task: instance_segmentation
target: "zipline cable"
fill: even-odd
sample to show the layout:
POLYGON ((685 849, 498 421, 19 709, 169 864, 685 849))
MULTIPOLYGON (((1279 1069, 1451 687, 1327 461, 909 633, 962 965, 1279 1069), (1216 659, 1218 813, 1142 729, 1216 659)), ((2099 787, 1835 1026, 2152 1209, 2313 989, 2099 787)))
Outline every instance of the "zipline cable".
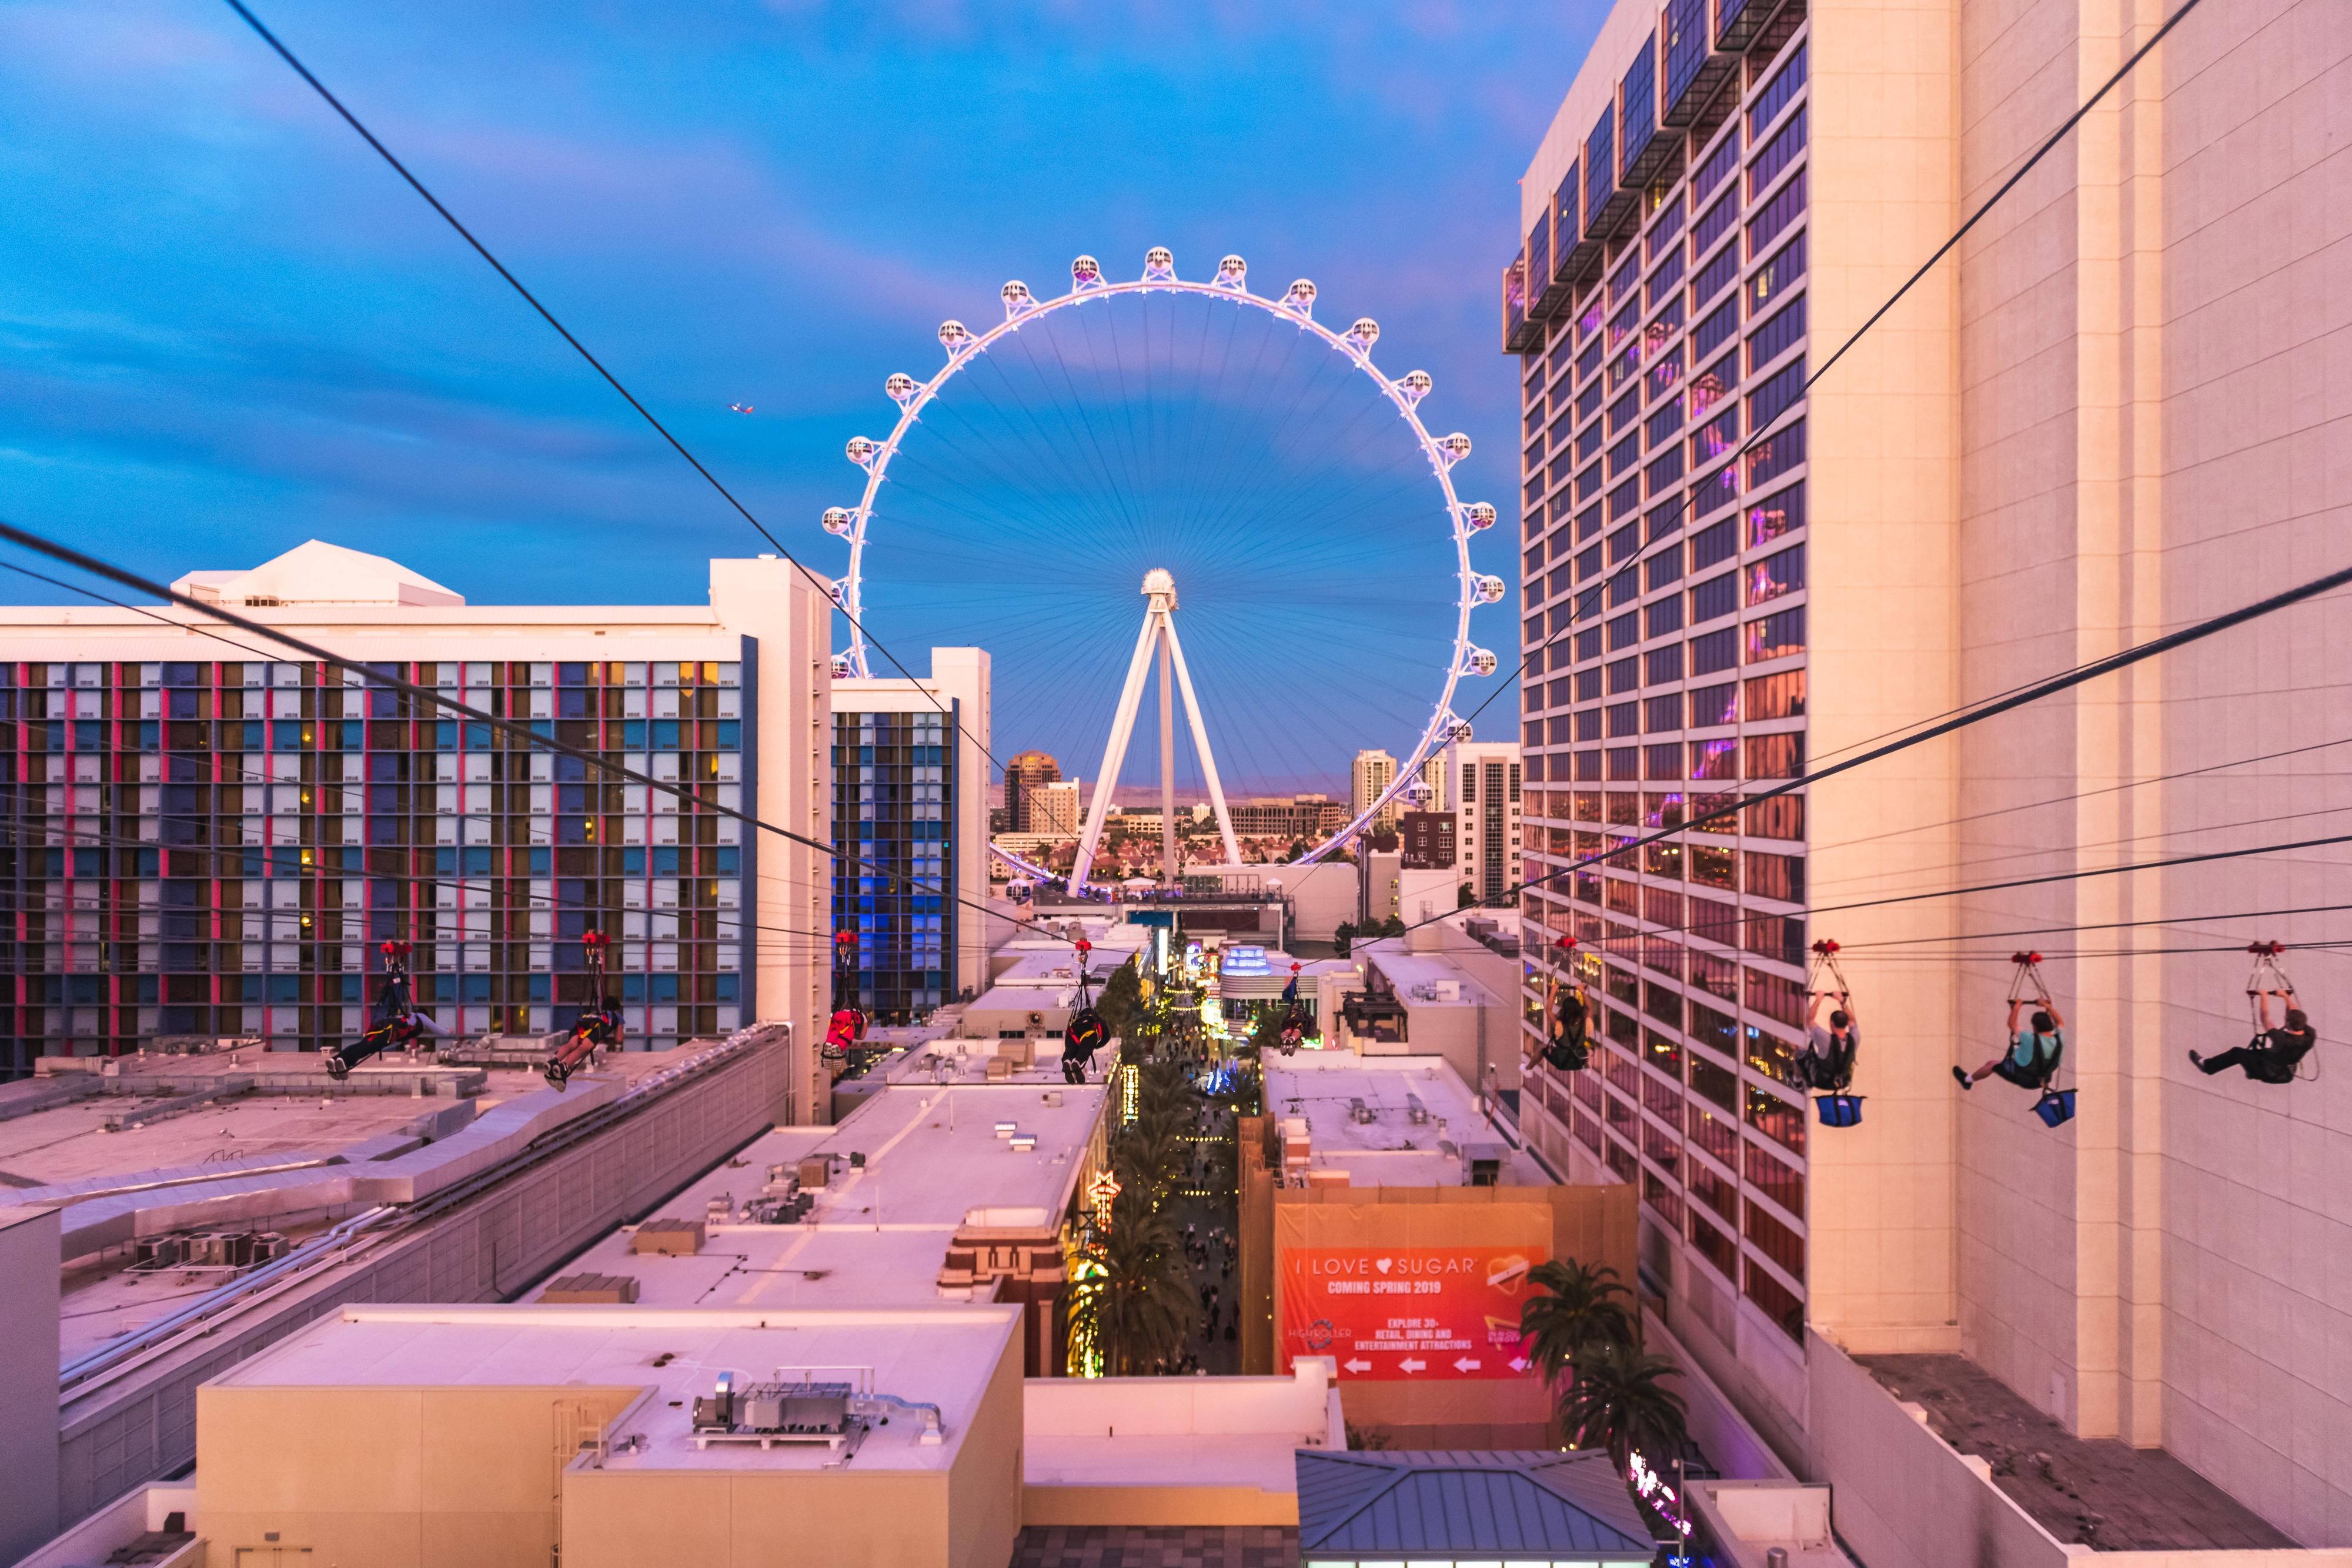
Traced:
MULTIPOLYGON (((1717 474, 1734 473, 1748 453, 1780 429, 1796 404, 1804 401, 1813 384, 1880 320, 2077 126, 2201 0, 2187 0, 2132 54, 2109 78, 2041 144, 1999 188, 1979 206, 1917 270, 1817 368, 1763 430, 1754 433, 1717 474)), ((1503 691, 1514 687, 1535 657, 1585 619, 1592 602, 1609 584, 1625 572, 1634 571, 1668 549, 1679 549, 1685 541, 1678 537, 1657 549, 1645 551, 1595 583, 1587 597, 1573 602, 1568 621, 1557 626, 1524 657, 1509 683, 1500 685, 1465 718, 1472 721, 1503 691)), ((1710 475, 1687 488, 1676 524, 1677 533, 1702 490, 1716 476, 1710 475)))
MULTIPOLYGON (((359 674, 366 680, 451 712, 535 747, 572 757, 604 774, 646 786, 844 862, 877 873, 919 893, 939 894, 939 884, 921 881, 698 794, 678 781, 658 779, 464 703, 215 605, 205 603, 125 569, 0 520, 0 538, 95 576, 158 598, 359 674)), ((1034 924, 956 894, 954 902, 987 915, 1000 915, 1017 926, 1036 930, 1034 924)))
MULTIPOLYGON (((2352 567, 2326 574, 2258 601, 2209 618, 2025 687, 2000 700, 1918 731, 1831 766, 1804 772, 1769 789, 1708 811, 1675 827, 1643 835, 1538 877, 1521 881, 1510 894, 1559 879, 1575 871, 1691 831, 1706 822, 1733 818, 1749 807, 1776 799, 2120 670, 2325 594, 2352 582, 2352 567)), ((2256 850, 2146 863, 2154 866, 2262 852, 2256 850)), ((2267 848, 2283 849, 2346 841, 2348 835, 2267 848)), ((1446 916, 1433 915, 1416 925, 1429 925, 1446 916)), ((1974 891, 2029 883, 2002 883, 1974 891)))
MULTIPOLYGON (((811 570, 656 417, 538 298, 241 0, 224 0, 422 199, 555 330, 724 500, 812 584, 831 593, 833 585, 811 570)), ((950 708, 879 641, 843 610, 844 618, 947 717, 951 725, 1001 771, 1002 766, 989 750, 956 721, 950 708)))

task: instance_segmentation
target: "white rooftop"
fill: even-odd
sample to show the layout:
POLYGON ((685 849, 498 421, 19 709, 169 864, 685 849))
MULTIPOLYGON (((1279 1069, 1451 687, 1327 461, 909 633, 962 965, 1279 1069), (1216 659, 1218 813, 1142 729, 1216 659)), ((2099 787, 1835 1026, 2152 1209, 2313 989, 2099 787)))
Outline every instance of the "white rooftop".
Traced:
POLYGON ((1500 1182, 1513 1186, 1556 1186, 1551 1175, 1479 1112, 1475 1094, 1444 1059, 1433 1056, 1360 1056, 1347 1050, 1324 1050, 1266 1057, 1263 1065, 1266 1113, 1276 1120, 1304 1119, 1310 1136, 1309 1170, 1345 1171, 1352 1186, 1454 1186, 1465 1184, 1461 1150, 1502 1158, 1500 1182), (1370 1120, 1358 1123, 1352 1113, 1360 1100, 1370 1120), (1426 1120, 1415 1121, 1416 1099, 1426 1120))
POLYGON ((341 604, 461 606, 463 596, 387 558, 312 538, 251 570, 204 570, 184 574, 173 584, 174 591, 200 601, 242 606, 341 604))
POLYGON ((673 1257, 631 1251, 634 1225, 608 1233, 554 1271, 630 1276, 638 1281, 640 1306, 824 1306, 938 1302, 937 1277, 954 1230, 978 1210, 1028 1209, 1044 1226, 1056 1223, 1076 1190, 1106 1097, 1101 1085, 1068 1085, 889 1083, 835 1126, 776 1128, 703 1176, 648 1217, 704 1220, 711 1199, 727 1193, 740 1205, 761 1195, 770 1165, 792 1166, 813 1154, 843 1155, 807 1218, 796 1225, 734 1224, 712 1228, 699 1255, 673 1257), (1001 1120, 1036 1138, 1034 1149, 1020 1149, 995 1131, 1001 1120), (866 1156, 862 1168, 845 1164, 853 1152, 866 1156))
POLYGON ((872 1428, 856 1452, 853 1469, 947 1470, 979 1406, 988 1380, 1022 1321, 1019 1306, 863 1308, 856 1311, 686 1310, 637 1306, 349 1305, 283 1343, 225 1372, 213 1382, 231 1388, 519 1387, 575 1385, 642 1389, 646 1396, 613 1424, 616 1436, 645 1435, 645 1446, 604 1458, 605 1469, 814 1470, 839 1463, 823 1446, 722 1444, 698 1450, 690 1436, 691 1401, 709 1395, 719 1372, 734 1371, 739 1385, 772 1379, 779 1368, 871 1369, 873 1393, 940 1406, 943 1440, 925 1447, 912 1420, 872 1428))

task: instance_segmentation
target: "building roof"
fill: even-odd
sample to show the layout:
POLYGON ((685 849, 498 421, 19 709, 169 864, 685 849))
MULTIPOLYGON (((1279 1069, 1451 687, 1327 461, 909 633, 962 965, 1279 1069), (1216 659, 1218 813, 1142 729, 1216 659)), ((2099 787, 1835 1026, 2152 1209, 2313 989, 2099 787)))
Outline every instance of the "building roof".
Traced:
POLYGON ((960 1083, 887 1082, 835 1126, 776 1127, 692 1182, 645 1218, 707 1220, 712 1198, 730 1197, 738 1209, 761 1194, 771 1165, 793 1170, 803 1157, 839 1156, 808 1214, 796 1224, 731 1223, 711 1228, 701 1252, 676 1257, 632 1251, 635 1224, 616 1228, 558 1266, 554 1272, 626 1275, 638 1281, 640 1306, 803 1308, 940 1302, 939 1273, 954 1232, 980 1210, 1026 1210, 1046 1228, 1059 1222, 1084 1175, 1107 1093, 1101 1085, 1064 1085, 1055 1065, 1053 1084, 974 1082, 982 1061, 969 1064, 960 1083), (1033 1149, 996 1134, 1000 1121, 1037 1138, 1033 1149))
POLYGON ((1278 1120, 1304 1119, 1311 1137, 1309 1168, 1346 1170, 1352 1186, 1462 1186, 1462 1154, 1466 1148, 1499 1161, 1499 1181, 1506 1186, 1557 1186, 1551 1175, 1479 1110, 1475 1095, 1442 1056, 1360 1056, 1351 1051, 1327 1049, 1270 1058, 1263 1063, 1266 1112, 1278 1120), (1354 1104, 1361 1101, 1368 1121, 1354 1120, 1354 1104))
POLYGON ((1394 1554, 1517 1552, 1579 1553, 1601 1562, 1650 1563, 1658 1545, 1607 1453, 1533 1451, 1327 1452, 1302 1450, 1296 1454, 1302 1556, 1313 1552, 1394 1554))
POLYGON ((690 1427, 691 1400, 710 1394, 718 1373, 732 1368, 740 1382, 766 1380, 779 1368, 814 1367, 844 1376, 870 1370, 873 1392, 940 1406, 943 1441, 925 1446, 915 1422, 875 1427, 857 1449, 856 1469, 947 1470, 978 1408, 997 1363, 1020 1329, 1021 1307, 988 1304, 875 1307, 843 1310, 648 1308, 644 1306, 383 1305, 353 1303, 214 1378, 211 1386, 235 1388, 501 1388, 577 1385, 641 1389, 646 1396, 614 1425, 617 1433, 646 1435, 646 1445, 608 1456, 605 1469, 821 1469, 838 1462, 824 1447, 694 1446, 690 1427))
POLYGON ((425 605, 461 606, 464 597, 390 559, 312 539, 248 570, 208 570, 187 573, 173 584, 175 591, 213 603, 425 605))

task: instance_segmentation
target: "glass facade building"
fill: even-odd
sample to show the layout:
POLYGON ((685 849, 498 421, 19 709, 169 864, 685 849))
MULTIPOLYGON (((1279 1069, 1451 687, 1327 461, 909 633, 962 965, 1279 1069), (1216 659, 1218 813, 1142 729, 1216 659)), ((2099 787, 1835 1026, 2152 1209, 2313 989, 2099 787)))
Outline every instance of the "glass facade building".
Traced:
MULTIPOLYGON (((1800 1339, 1806 1288, 1806 1099, 1790 1065, 1804 1033, 1806 820, 1804 796, 1786 797, 1620 858, 1595 859, 1627 841, 1732 803, 1745 781, 1790 779, 1806 759, 1807 17, 1802 3, 1677 0, 1623 79, 1505 282, 1506 347, 1520 355, 1523 382, 1523 712, 1529 922, 1582 943, 1577 961, 1597 1003, 1591 1071, 1531 1071, 1527 1099, 1643 1197, 1647 1267, 1668 1239, 1800 1339)), ((1556 949, 1530 945, 1528 1013, 1537 1028, 1556 949)))
MULTIPOLYGON (((840 708, 834 713, 834 838, 867 863, 836 865, 832 904, 835 929, 857 933, 856 1001, 877 1023, 908 1023, 954 998, 974 977, 961 974, 958 940, 960 768, 951 738, 961 720, 961 702, 949 699, 946 712, 927 703, 919 712, 840 708)), ((845 687, 836 700, 852 700, 845 687)))
MULTIPOLYGON (((158 1036, 258 1037, 275 1049, 330 1048, 360 1030, 373 1001, 383 940, 412 942, 416 999, 448 1033, 540 1033, 566 1028, 589 998, 580 936, 592 928, 612 936, 630 1045, 652 1049, 737 1028, 747 1015, 744 970, 754 907, 744 830, 738 820, 638 784, 593 777, 591 766, 363 681, 360 671, 330 663, 209 662, 0 662, 0 884, 5 969, 0 969, 0 1069, 21 1074, 37 1055, 123 1052, 158 1036)), ((690 782, 719 806, 740 809, 756 738, 739 661, 392 662, 373 666, 656 779, 690 782)))

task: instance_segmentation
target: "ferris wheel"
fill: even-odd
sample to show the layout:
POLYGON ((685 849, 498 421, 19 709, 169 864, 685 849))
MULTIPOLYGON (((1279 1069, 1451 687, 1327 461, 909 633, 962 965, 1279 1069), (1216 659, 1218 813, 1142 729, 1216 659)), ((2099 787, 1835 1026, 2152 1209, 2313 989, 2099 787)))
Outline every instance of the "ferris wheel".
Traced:
MULTIPOLYGON (((1496 521, 1493 505, 1459 499, 1453 473, 1472 449, 1466 434, 1433 434, 1420 413, 1433 378, 1418 368, 1393 377, 1373 361, 1381 328, 1366 316, 1338 330, 1316 319, 1317 285, 1300 277, 1276 298, 1252 292, 1244 258, 1226 255, 1207 281, 1180 278, 1170 249, 1152 248, 1138 280, 1111 282, 1092 256, 1073 261, 1067 291, 1040 299, 1019 279, 1001 287, 1003 319, 981 331, 950 319, 937 329, 946 362, 926 380, 894 372, 883 386, 898 413, 887 437, 853 436, 844 450, 865 476, 857 504, 826 509, 822 526, 847 545, 833 596, 850 623, 849 644, 831 660, 835 678, 872 675, 866 626, 876 562, 888 560, 895 526, 889 486, 915 465, 934 475, 933 536, 909 550, 934 563, 954 544, 1001 533, 1000 553, 1019 551, 1031 512, 1072 511, 1071 485, 1091 485, 1087 515, 1107 517, 1106 530, 1150 535, 1149 505, 1116 469, 1150 461, 1209 470, 1217 440, 1193 408, 1190 425, 1121 441, 1101 428, 1116 376, 1117 396, 1185 407, 1200 399, 1183 382, 1245 360, 1230 329, 1213 358, 1211 316, 1224 312, 1255 319, 1323 349, 1341 375, 1312 394, 1286 388, 1261 443, 1270 450, 1311 445, 1317 419, 1358 433, 1319 476, 1266 489, 1261 519, 1236 518, 1233 504, 1198 505, 1197 530, 1277 530, 1312 507, 1335 522, 1334 538, 1320 546, 1331 573, 1345 574, 1351 542, 1369 551, 1389 541, 1400 573, 1433 585, 1411 607, 1391 606, 1365 632, 1410 664, 1391 674, 1391 690, 1418 711, 1388 788, 1336 832, 1293 861, 1311 864, 1352 841, 1393 800, 1416 799, 1423 763, 1469 731, 1454 709, 1460 682, 1494 676, 1500 661, 1472 639, 1474 612, 1506 598, 1507 583, 1472 563, 1471 541, 1496 521), (993 396, 1024 411, 1049 394, 1076 413, 992 438, 939 425, 957 390, 1012 350, 1108 313, 1110 340, 1160 344, 1160 357, 1138 368, 1104 356, 1090 326, 1046 361, 1031 355, 1027 382, 1007 382, 993 396), (1380 493, 1362 454, 1384 439, 1364 419, 1387 409, 1406 433, 1391 497, 1380 493), (1002 445, 1014 455, 995 464, 1001 487, 1034 490, 992 510, 969 495, 982 448, 1002 445), (1199 355, 1166 354, 1170 339, 1197 329, 1199 355), (1041 464, 1067 455, 1070 479, 1058 485, 1040 474, 1041 464), (1139 312, 1185 308, 1193 319, 1175 322, 1139 312)), ((998 845, 999 857, 1032 877, 1053 874, 998 845)), ((1327 576, 1286 566, 1302 597, 1327 576)), ((964 562, 967 576, 985 570, 977 555, 964 562)))

